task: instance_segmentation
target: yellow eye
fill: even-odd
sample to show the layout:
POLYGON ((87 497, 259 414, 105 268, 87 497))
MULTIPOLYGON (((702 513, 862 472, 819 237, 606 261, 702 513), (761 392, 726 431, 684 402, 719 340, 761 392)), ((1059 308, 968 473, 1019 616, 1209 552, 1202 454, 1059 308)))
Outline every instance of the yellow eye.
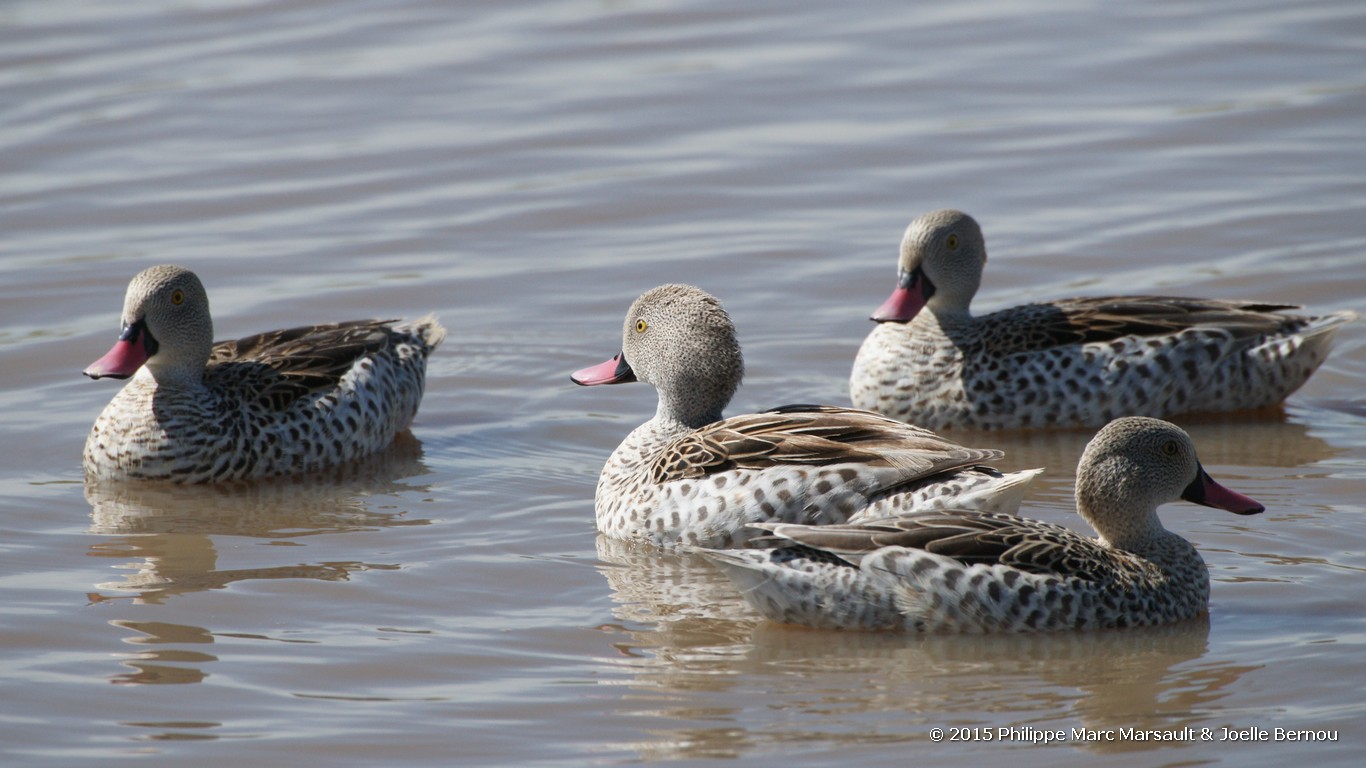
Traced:
POLYGON ((646 330, 648 326, 646 322, 642 319, 637 321, 635 325, 635 329, 638 333, 642 333, 646 330))
POLYGON ((1169 456, 1175 456, 1179 450, 1177 443, 1174 441, 1168 441, 1162 445, 1161 450, 1164 455, 1169 456))
POLYGON ((172 292, 170 299, 173 305, 180 306, 184 301, 184 295, 183 290, 177 289, 172 292))
POLYGON ((952 251, 957 249, 959 245, 959 237, 955 234, 949 234, 946 240, 946 246, 948 250, 952 251))

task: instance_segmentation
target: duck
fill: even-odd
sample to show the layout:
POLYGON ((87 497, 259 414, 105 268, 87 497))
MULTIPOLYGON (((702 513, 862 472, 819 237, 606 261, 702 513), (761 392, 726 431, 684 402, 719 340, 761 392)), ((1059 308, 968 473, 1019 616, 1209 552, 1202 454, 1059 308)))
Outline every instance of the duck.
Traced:
POLYGON ((123 304, 121 333, 110 351, 83 370, 86 377, 129 380, 98 416, 86 440, 82 463, 88 479, 155 480, 184 484, 232 481, 312 472, 379 452, 411 425, 423 395, 428 357, 444 338, 446 331, 433 314, 405 323, 394 320, 357 320, 278 330, 215 343, 207 293, 197 274, 182 266, 162 265, 142 270, 129 283, 123 304))
POLYGON ((1123 417, 1108 424, 1088 443, 1077 466, 1075 492, 1077 511, 1099 535, 1092 539, 1066 527, 1017 515, 956 510, 915 513, 839 525, 815 526, 768 522, 752 525, 768 533, 767 548, 698 550, 733 580, 748 603, 770 621, 828 629, 974 634, 1104 629, 1169 624, 1207 614, 1210 589, 1208 569, 1194 545, 1162 526, 1156 508, 1180 499, 1242 515, 1261 513, 1263 505, 1214 481, 1201 465, 1189 434, 1172 423, 1146 417, 1123 417))
POLYGON ((829 523, 949 505, 1006 511, 1018 507, 1028 484, 1041 469, 1004 473, 986 464, 1003 456, 1000 450, 964 447, 926 430, 866 411, 837 406, 797 404, 727 418, 722 415, 743 378, 743 359, 732 320, 716 298, 693 285, 666 284, 647 291, 631 305, 624 322, 621 351, 605 362, 571 373, 571 380, 584 387, 642 381, 655 387, 659 401, 654 417, 632 430, 604 463, 593 498, 597 529, 609 538, 663 547, 740 545, 753 533, 746 524, 759 521, 829 523))
POLYGON ((935 430, 958 428, 978 430, 1099 427, 1120 416, 1137 415, 1165 418, 1188 414, 1264 409, 1275 406, 1306 382, 1328 355, 1337 330, 1358 315, 1346 310, 1315 316, 1288 313, 1295 305, 1259 302, 1144 295, 1071 298, 1028 303, 977 316, 970 310, 988 257, 980 224, 963 211, 945 209, 923 214, 909 225, 901 242, 897 287, 871 317, 877 324, 859 348, 849 379, 852 405, 935 430))

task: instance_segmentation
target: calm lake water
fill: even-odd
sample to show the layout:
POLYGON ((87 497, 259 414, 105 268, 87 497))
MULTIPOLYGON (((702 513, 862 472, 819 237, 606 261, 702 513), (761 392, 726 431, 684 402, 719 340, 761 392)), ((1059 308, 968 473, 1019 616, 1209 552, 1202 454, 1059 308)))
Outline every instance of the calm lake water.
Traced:
MULTIPOLYGON (((65 767, 120 759, 158 765, 573 765, 742 759, 787 764, 1050 766, 1105 757, 1115 766, 1356 764, 1366 743, 1366 482, 1366 320, 1345 328, 1332 359, 1276 416, 1187 421, 1211 474, 1268 507, 1254 519, 1178 503, 1163 518, 1202 549, 1215 581, 1209 620, 1152 631, 977 639, 815 632, 760 623, 706 563, 599 542, 591 513, 596 473, 613 446, 655 408, 649 387, 574 388, 567 373, 615 353, 626 306, 663 281, 692 281, 720 296, 739 326, 750 374, 730 413, 796 401, 848 403, 847 375, 872 311, 892 289, 899 234, 915 214, 960 206, 984 223, 991 257, 978 309, 1079 293, 1152 292, 1268 300, 1366 312, 1366 7, 1359 2, 963 2, 954 4, 588 0, 507 3, 14 0, 0 7, 0 489, 0 763, 65 767), (315 321, 438 312, 451 333, 431 365, 427 397, 411 435, 377 460, 323 476, 236 489, 84 486, 79 455, 90 423, 119 386, 78 373, 113 343, 127 279, 156 263, 184 263, 206 282, 220 338, 315 321), (1070 729, 1186 729, 1213 735, 1168 743, 1074 739, 1070 729), (1328 729, 1336 742, 1278 741, 1273 729, 1328 729), (934 729, 988 729, 994 740, 933 741, 934 729)), ((1071 525, 1071 475, 1088 433, 955 436, 1008 450, 1002 468, 1048 467, 1026 504, 1028 514, 1071 525)))

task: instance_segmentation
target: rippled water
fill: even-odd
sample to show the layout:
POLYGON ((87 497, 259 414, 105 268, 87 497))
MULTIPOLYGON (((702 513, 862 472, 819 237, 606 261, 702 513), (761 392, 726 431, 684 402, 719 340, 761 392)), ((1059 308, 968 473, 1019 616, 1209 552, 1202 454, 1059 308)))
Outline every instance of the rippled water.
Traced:
MULTIPOLYGON (((663 281, 692 281, 721 296, 739 325, 750 375, 731 413, 793 401, 847 402, 846 375, 871 311, 891 289, 898 236, 911 217, 935 207, 961 206, 984 223, 992 258, 978 306, 1079 293, 1142 291, 1274 300, 1366 312, 1366 13, 1357 2, 1043 3, 588 2, 467 3, 17 0, 0 7, 0 402, 6 458, 0 468, 1 754, 6 765, 67 766, 123 756, 177 765, 538 765, 745 757, 795 763, 1053 765, 1105 753, 1122 765, 1356 763, 1366 737, 1366 630, 1359 589, 1366 566, 1366 322, 1345 328, 1333 358, 1278 416, 1188 422, 1212 474, 1269 507, 1254 519, 1172 504, 1163 519, 1201 546, 1215 579, 1210 621, 1152 631, 1020 638, 915 638, 796 630, 758 622, 706 564, 597 541, 590 497, 601 460, 655 405, 647 386, 575 389, 566 374, 616 352, 621 314, 638 293, 663 281), (319 320, 438 312, 450 329, 412 435, 379 459, 320 477, 234 489, 84 486, 78 461, 86 430, 118 385, 78 375, 113 342, 125 281, 143 267, 168 261, 193 267, 208 285, 220 337, 319 320), (1048 729, 1175 729, 1211 728, 1216 740, 1028 743, 1048 729), (1220 741, 1223 728, 1332 729, 1336 743, 1220 741), (931 741, 933 727, 1008 729, 1001 741, 931 741)), ((1069 478, 1087 434, 958 436, 1008 450, 1004 468, 1049 467, 1027 505, 1033 515, 1071 524, 1069 478)))

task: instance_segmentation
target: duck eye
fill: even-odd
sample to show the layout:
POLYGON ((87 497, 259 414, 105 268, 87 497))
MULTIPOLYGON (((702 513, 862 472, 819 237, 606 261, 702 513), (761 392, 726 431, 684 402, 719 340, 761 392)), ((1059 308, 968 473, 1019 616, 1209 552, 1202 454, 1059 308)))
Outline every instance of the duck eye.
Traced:
POLYGON ((183 291, 179 289, 175 289, 172 293, 170 299, 173 305, 180 306, 184 301, 184 295, 183 291))
POLYGON ((1175 441, 1167 441, 1162 445, 1161 450, 1164 455, 1169 456, 1175 456, 1178 452, 1179 448, 1175 441))
POLYGON ((646 322, 642 319, 637 321, 635 325, 635 329, 638 333, 642 333, 646 330, 648 326, 646 322))
POLYGON ((959 237, 955 234, 949 234, 946 240, 946 246, 948 250, 953 251, 957 249, 959 245, 959 237))

